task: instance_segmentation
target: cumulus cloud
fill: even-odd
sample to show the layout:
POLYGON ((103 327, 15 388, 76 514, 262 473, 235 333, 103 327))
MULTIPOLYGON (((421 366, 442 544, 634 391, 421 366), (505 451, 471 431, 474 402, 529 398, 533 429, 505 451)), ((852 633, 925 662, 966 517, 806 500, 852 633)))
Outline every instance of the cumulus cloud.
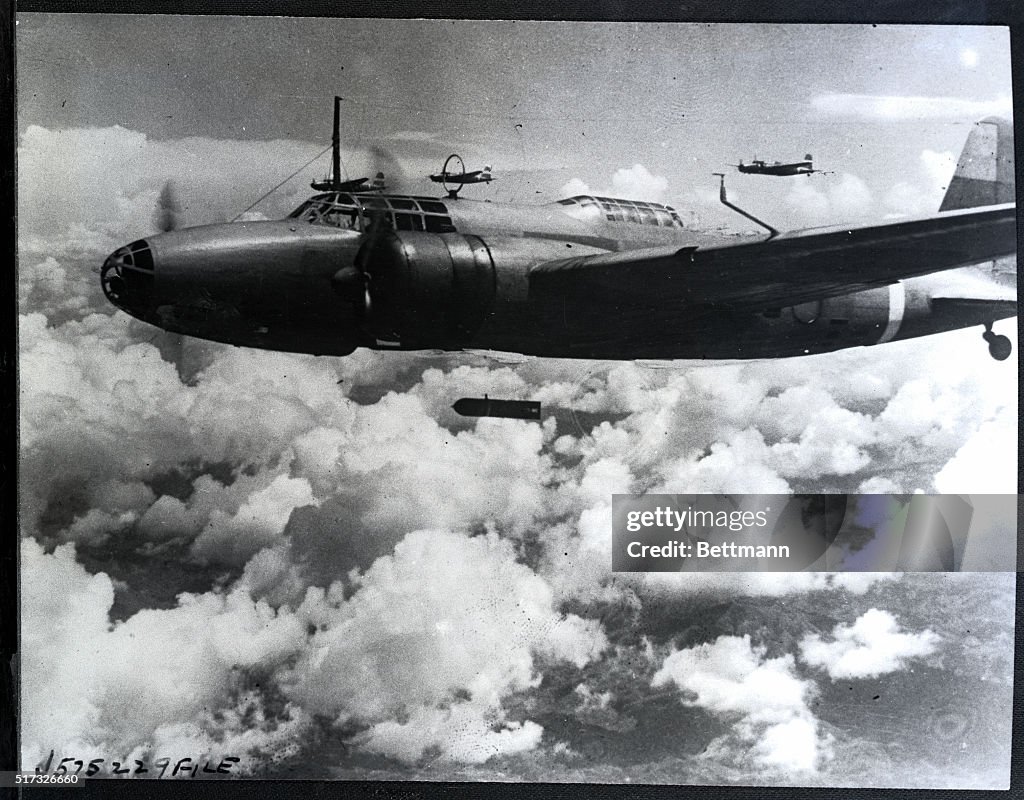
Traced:
POLYGON ((469 703, 459 703, 445 709, 416 709, 407 722, 387 721, 376 724, 355 739, 359 747, 366 751, 413 763, 421 759, 427 751, 438 761, 468 764, 480 764, 495 756, 510 755, 534 749, 540 742, 544 728, 533 722, 504 722, 495 730, 495 720, 489 720, 469 703))
POLYGON ((32 539, 23 541, 25 650, 24 759, 29 764, 56 743, 88 753, 109 749, 166 751, 174 739, 223 754, 247 741, 250 752, 270 744, 251 729, 225 741, 224 730, 239 705, 253 707, 246 713, 268 719, 267 699, 245 691, 247 675, 264 675, 290 697, 276 723, 266 729, 293 746, 316 714, 327 714, 340 723, 355 722, 361 730, 352 742, 368 750, 414 761, 431 747, 453 761, 481 762, 496 754, 532 748, 539 740, 541 727, 532 721, 505 720, 500 701, 510 692, 536 685, 535 659, 565 661, 581 667, 598 657, 607 644, 597 622, 558 613, 542 579, 515 561, 508 541, 427 532, 411 535, 361 577, 355 594, 345 602, 336 591, 311 591, 297 610, 274 609, 248 592, 251 575, 228 594, 181 595, 174 609, 146 609, 115 625, 108 620, 115 590, 106 574, 90 576, 75 560, 71 544, 48 555, 32 539), (74 696, 57 710, 47 699, 67 691, 74 696))
POLYGON ((737 742, 719 741, 716 750, 733 744, 736 758, 749 757, 757 767, 798 773, 815 771, 828 752, 828 740, 818 732, 819 724, 807 704, 813 692, 813 684, 796 676, 794 657, 765 658, 765 649, 752 646, 750 637, 722 636, 714 641, 670 653, 652 679, 652 687, 674 684, 680 691, 683 705, 700 708, 731 723, 733 727, 729 737, 737 742))
POLYGON ((932 214, 937 211, 955 170, 956 156, 950 151, 937 152, 926 148, 921 152, 918 165, 918 178, 915 182, 901 181, 896 183, 886 192, 883 201, 894 216, 911 216, 932 214))
POLYGON ((265 547, 272 547, 277 541, 294 509, 316 504, 308 481, 279 475, 264 489, 252 493, 234 515, 229 515, 218 509, 214 510, 208 523, 192 546, 192 552, 203 560, 213 560, 243 565, 254 555, 265 547))
POLYGON ((795 219, 809 225, 839 224, 863 218, 875 213, 875 200, 871 191, 863 180, 857 176, 849 173, 843 173, 838 179, 830 180, 826 188, 822 189, 808 180, 793 181, 785 200, 788 207, 795 219))
MULTIPOLYGON (((166 183, 173 179, 182 224, 226 221, 266 191, 267 176, 263 164, 301 165, 322 149, 318 144, 285 140, 263 141, 233 141, 194 137, 177 140, 156 140, 122 127, 52 130, 29 124, 19 142, 19 205, 32 213, 19 215, 19 249, 30 252, 88 250, 110 251, 125 242, 156 231, 159 220, 154 216, 166 183), (76 191, 62 193, 59 206, 55 206, 51 187, 73 185, 76 191), (54 243, 52 235, 55 226, 62 230, 61 240, 54 243)), ((269 202, 272 215, 280 216, 288 204, 299 205, 287 192, 303 192, 316 169, 312 167, 269 202)), ((292 170, 283 168, 281 179, 292 170)))
POLYGON ((619 168, 612 175, 610 187, 605 189, 592 189, 579 178, 573 178, 560 188, 559 195, 565 197, 582 194, 609 196, 626 199, 653 202, 664 202, 669 181, 663 176, 653 174, 642 164, 637 163, 629 167, 619 168))
POLYGON ((393 555, 380 557, 358 581, 358 591, 341 606, 321 591, 309 594, 300 611, 320 626, 307 656, 295 668, 289 695, 302 698, 343 722, 353 718, 378 722, 399 710, 450 701, 461 691, 485 708, 493 707, 508 690, 529 687, 536 679, 533 664, 534 652, 583 666, 601 653, 607 642, 596 623, 556 613, 550 589, 538 575, 515 561, 511 543, 494 535, 472 537, 444 532, 415 532, 396 545, 393 555), (415 682, 401 677, 415 673, 415 682))
MULTIPOLYGON (((115 591, 107 574, 90 575, 75 560, 74 546, 64 544, 48 556, 33 540, 21 540, 22 581, 22 764, 29 769, 54 746, 86 759, 138 751, 173 756, 167 749, 175 739, 183 746, 170 748, 194 757, 200 753, 252 756, 260 748, 269 748, 286 728, 292 740, 308 726, 309 716, 289 705, 274 720, 260 694, 246 693, 244 675, 271 670, 299 646, 306 633, 294 614, 276 612, 263 602, 253 602, 243 590, 226 595, 182 596, 174 609, 142 611, 123 623, 111 624, 109 614, 115 591), (262 718, 262 724, 231 725, 241 706, 262 718), (225 709, 227 717, 213 715, 210 709, 225 709)), ((253 770, 255 762, 248 757, 242 769, 253 770)))
POLYGON ((921 151, 920 161, 931 188, 936 192, 945 191, 948 187, 954 173, 957 161, 955 154, 949 151, 938 152, 927 148, 921 151))
POLYGON ((662 176, 653 174, 645 167, 638 163, 630 167, 617 169, 612 178, 612 188, 618 196, 632 199, 659 202, 663 200, 668 184, 667 179, 662 176))
MULTIPOLYGON (((164 360, 155 345, 136 341, 126 317, 95 315, 51 329, 40 314, 21 318, 21 408, 23 499, 31 520, 59 501, 71 513, 65 525, 71 526, 76 515, 70 497, 117 517, 129 511, 146 520, 141 529, 162 538, 188 531, 174 529, 206 526, 212 511, 207 497, 188 488, 188 496, 156 500, 162 505, 151 513, 154 496, 143 484, 181 470, 197 470, 199 464, 230 463, 236 479, 245 468, 253 475, 265 468, 276 475, 274 464, 297 436, 313 428, 325 418, 339 419, 347 403, 339 391, 324 392, 336 383, 330 363, 311 359, 265 359, 251 351, 225 350, 195 386, 182 383, 175 365, 164 360), (107 490, 113 480, 134 486, 132 492, 115 499, 107 490), (186 509, 195 519, 186 523, 186 509)), ((246 479, 236 480, 227 492, 220 486, 224 479, 201 486, 232 505, 224 510, 234 516, 244 499, 238 493, 265 488, 246 479)), ((300 505, 312 500, 305 496, 294 499, 300 505)))
POLYGON ((81 318, 100 306, 101 292, 95 275, 91 270, 70 268, 60 262, 53 255, 44 255, 42 261, 24 258, 18 275, 19 307, 23 312, 33 309, 45 309, 52 324, 60 324, 71 319, 81 318))
POLYGON ((935 490, 945 493, 1015 494, 1017 485, 1016 471, 1011 473, 1008 462, 1005 470, 992 470, 991 456, 1002 449, 1001 444, 1018 423, 1015 410, 1007 407, 998 412, 996 416, 982 423, 974 435, 963 444, 935 476, 935 490))
MULTIPOLYGON (((19 148, 19 250, 22 266, 20 284, 33 279, 33 263, 50 258, 63 269, 74 272, 74 284, 94 284, 90 293, 97 298, 98 281, 90 269, 99 266, 106 254, 125 243, 156 231, 154 212, 158 205, 162 185, 173 176, 182 177, 183 223, 228 219, 252 200, 243 200, 246 182, 253 197, 259 196, 260 179, 252 165, 271 155, 288 164, 304 152, 301 145, 294 152, 291 145, 261 147, 257 144, 240 145, 237 149, 226 143, 203 141, 166 143, 148 140, 144 135, 121 128, 51 131, 31 125, 22 136, 19 148), (194 198, 188 183, 214 184, 214 192, 194 198), (55 205, 51 187, 64 186, 71 182, 77 191, 64 193, 55 205), (243 185, 235 184, 230 173, 234 166, 243 185), (55 228, 60 230, 60 237, 53 236, 55 228)), ((56 274, 52 266, 43 276, 52 280, 56 274)))
POLYGON ((941 639, 932 631, 927 629, 918 633, 901 632, 896 616, 886 611, 871 608, 851 625, 837 625, 832 633, 833 642, 825 642, 819 634, 808 635, 800 644, 800 657, 806 664, 824 669, 832 679, 869 678, 905 669, 911 659, 920 658, 934 653, 941 639))

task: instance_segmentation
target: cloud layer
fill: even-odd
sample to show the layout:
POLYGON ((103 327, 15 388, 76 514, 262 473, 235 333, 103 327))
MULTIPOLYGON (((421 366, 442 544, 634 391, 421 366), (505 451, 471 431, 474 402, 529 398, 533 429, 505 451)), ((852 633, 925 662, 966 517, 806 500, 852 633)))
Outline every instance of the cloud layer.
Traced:
MULTIPOLYGON (((653 678, 652 685, 657 687, 672 683, 681 691, 683 704, 701 708, 733 722, 730 736, 742 740, 751 748, 750 757, 755 767, 795 772, 814 771, 827 751, 828 742, 820 736, 817 721, 807 704, 814 686, 795 675, 793 656, 765 659, 765 649, 752 647, 750 637, 721 636, 715 641, 671 653, 653 678)), ((714 742, 709 746, 717 753, 722 747, 722 742, 714 742)))
POLYGON ((850 625, 837 625, 832 634, 833 641, 827 643, 818 634, 810 635, 800 643, 801 660, 812 666, 824 669, 833 680, 840 679, 874 677, 903 669, 910 660, 930 655, 937 649, 940 639, 932 630, 909 633, 901 631, 896 618, 889 612, 872 608, 850 625))

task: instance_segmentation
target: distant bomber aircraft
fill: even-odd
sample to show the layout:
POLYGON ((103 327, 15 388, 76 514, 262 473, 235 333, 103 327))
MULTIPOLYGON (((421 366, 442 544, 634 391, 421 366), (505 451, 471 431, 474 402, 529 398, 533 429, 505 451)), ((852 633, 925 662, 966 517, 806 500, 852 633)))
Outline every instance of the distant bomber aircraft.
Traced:
POLYGON ((458 154, 452 154, 446 160, 440 173, 430 175, 430 180, 437 183, 442 183, 447 191, 449 199, 456 199, 461 188, 466 184, 489 183, 494 180, 490 165, 485 166, 483 170, 477 170, 466 173, 464 162, 458 154))
POLYGON ((377 172, 372 184, 368 185, 370 179, 366 177, 344 181, 337 181, 332 178, 321 181, 315 181, 311 184, 312 188, 319 190, 329 190, 362 193, 371 192, 383 192, 387 188, 384 182, 384 176, 383 172, 377 172))
POLYGON ((804 156, 804 161, 788 163, 775 162, 770 164, 762 160, 755 159, 749 164, 744 164, 742 160, 735 165, 740 173, 775 176, 809 175, 824 172, 820 170, 814 170, 812 162, 812 157, 809 153, 804 156))
POLYGON ((311 196, 284 220, 240 222, 171 230, 134 241, 111 254, 101 268, 101 287, 110 301, 125 312, 167 331, 248 347, 344 356, 361 347, 379 350, 495 350, 542 357, 605 359, 743 359, 787 357, 890 342, 978 325, 995 359, 1010 356, 1010 340, 991 331, 993 322, 1016 315, 1016 231, 1012 124, 992 117, 973 126, 939 213, 869 225, 827 227, 781 233, 765 224, 766 233, 739 236, 688 228, 670 205, 583 194, 546 204, 522 205, 378 192, 344 186, 311 196))
POLYGON ((458 172, 448 170, 453 159, 458 159, 458 163, 461 164, 461 158, 453 153, 445 163, 441 173, 429 175, 432 182, 461 184, 480 183, 489 183, 494 179, 489 165, 480 170, 465 172, 464 169, 458 172))

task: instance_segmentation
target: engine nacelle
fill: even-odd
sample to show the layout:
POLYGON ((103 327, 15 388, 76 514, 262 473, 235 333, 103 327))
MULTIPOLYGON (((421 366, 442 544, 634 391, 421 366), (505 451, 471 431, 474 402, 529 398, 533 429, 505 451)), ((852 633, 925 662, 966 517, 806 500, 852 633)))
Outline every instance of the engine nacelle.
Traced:
POLYGON ((366 281, 363 315, 365 331, 378 340, 397 343, 404 348, 433 347, 457 347, 469 342, 488 316, 494 303, 496 287, 495 267, 488 246, 477 236, 449 233, 443 234, 386 230, 371 235, 356 259, 366 281))

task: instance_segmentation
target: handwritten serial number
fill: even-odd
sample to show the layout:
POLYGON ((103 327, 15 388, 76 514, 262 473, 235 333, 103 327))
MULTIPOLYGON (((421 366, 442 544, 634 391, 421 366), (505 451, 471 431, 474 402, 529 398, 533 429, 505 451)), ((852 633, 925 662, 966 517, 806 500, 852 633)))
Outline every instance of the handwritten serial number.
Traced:
MULTIPOLYGON (((165 757, 150 761, 137 759, 113 760, 98 758, 87 761, 74 757, 64 757, 58 761, 51 774, 55 776, 83 774, 87 777, 94 777, 102 773, 116 776, 137 775, 160 778, 166 777, 175 777, 188 774, 193 778, 200 774, 207 775, 229 775, 241 759, 235 756, 226 756, 217 763, 213 760, 187 757, 175 760, 165 757)), ((47 761, 35 768, 35 775, 40 776, 50 775, 55 759, 55 751, 51 750, 47 761)))

